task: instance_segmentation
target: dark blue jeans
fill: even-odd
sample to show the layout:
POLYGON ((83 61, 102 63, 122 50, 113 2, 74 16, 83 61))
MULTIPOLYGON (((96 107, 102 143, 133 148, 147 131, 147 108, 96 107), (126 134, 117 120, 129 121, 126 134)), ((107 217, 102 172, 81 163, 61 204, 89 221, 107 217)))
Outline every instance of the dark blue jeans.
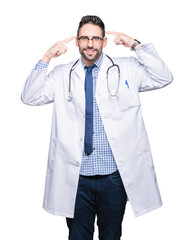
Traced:
POLYGON ((122 233, 122 222, 125 210, 127 200, 127 196, 120 176, 119 171, 117 171, 109 175, 84 176, 80 175, 76 200, 74 218, 66 218, 68 229, 69 227, 69 240, 93 240, 95 216, 97 216, 98 235, 100 240, 120 240, 122 233))

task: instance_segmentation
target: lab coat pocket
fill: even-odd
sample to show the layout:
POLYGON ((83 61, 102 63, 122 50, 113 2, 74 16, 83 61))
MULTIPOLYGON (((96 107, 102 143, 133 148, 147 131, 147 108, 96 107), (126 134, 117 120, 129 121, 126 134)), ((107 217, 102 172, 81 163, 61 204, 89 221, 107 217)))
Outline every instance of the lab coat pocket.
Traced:
POLYGON ((125 111, 131 108, 135 107, 139 105, 139 101, 136 95, 135 94, 132 89, 126 88, 124 88, 120 90, 118 96, 118 103, 121 111, 125 111))
POLYGON ((56 157, 57 141, 57 139, 53 137, 51 137, 50 141, 49 152, 48 159, 48 163, 47 170, 50 172, 53 170, 56 157))

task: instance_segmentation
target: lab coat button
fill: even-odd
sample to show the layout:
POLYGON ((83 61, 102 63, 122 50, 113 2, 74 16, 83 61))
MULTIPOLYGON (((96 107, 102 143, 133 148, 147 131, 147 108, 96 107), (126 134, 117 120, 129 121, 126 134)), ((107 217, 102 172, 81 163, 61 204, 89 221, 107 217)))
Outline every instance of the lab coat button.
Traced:
POLYGON ((79 162, 76 162, 76 166, 79 166, 79 162))
POLYGON ((80 138, 80 142, 83 142, 83 138, 80 138))

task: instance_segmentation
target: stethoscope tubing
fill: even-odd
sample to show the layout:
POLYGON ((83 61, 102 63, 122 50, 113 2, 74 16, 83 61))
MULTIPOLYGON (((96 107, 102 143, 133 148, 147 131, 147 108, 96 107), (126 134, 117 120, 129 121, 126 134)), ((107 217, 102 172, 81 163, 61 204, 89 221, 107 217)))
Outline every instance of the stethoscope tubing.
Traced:
POLYGON ((113 58, 111 58, 107 55, 106 55, 110 60, 112 62, 112 66, 109 66, 106 73, 107 84, 107 88, 111 97, 116 97, 117 94, 119 89, 120 81, 120 67, 116 64, 114 62, 112 59, 113 58), (112 94, 109 87, 110 85, 108 81, 109 81, 108 74, 109 74, 109 70, 114 67, 115 67, 116 67, 118 71, 118 82, 117 89, 115 93, 116 94, 112 94))
MULTIPOLYGON (((112 65, 108 67, 106 74, 107 84, 107 88, 109 93, 111 97, 115 97, 117 94, 119 89, 120 81, 120 67, 116 64, 114 62, 108 55, 106 55, 110 60, 112 64, 112 65), (109 80, 108 75, 111 68, 114 68, 112 67, 116 67, 118 71, 118 83, 116 92, 113 95, 111 92, 109 86, 109 82, 108 82, 109 80)), ((76 64, 77 64, 79 60, 80 59, 76 60, 74 64, 72 66, 69 73, 69 82, 68 95, 68 99, 66 100, 70 101, 73 97, 73 95, 71 89, 71 78, 72 72, 75 68, 76 64)))

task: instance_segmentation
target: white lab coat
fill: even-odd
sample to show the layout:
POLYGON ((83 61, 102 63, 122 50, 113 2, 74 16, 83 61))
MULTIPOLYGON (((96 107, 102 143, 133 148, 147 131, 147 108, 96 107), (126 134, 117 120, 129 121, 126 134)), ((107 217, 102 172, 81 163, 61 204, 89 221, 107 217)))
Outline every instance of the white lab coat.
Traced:
MULTIPOLYGON (((161 59, 152 44, 145 44, 142 49, 136 52, 139 59, 134 57, 124 58, 113 58, 113 61, 119 65, 121 73, 121 79, 118 96, 116 97, 111 97, 107 89, 106 72, 108 67, 113 63, 104 55, 100 71, 98 75, 96 91, 96 100, 108 139, 111 148, 126 191, 127 197, 131 204, 135 216, 139 216, 145 213, 160 207, 162 203, 157 182, 149 143, 142 116, 142 111, 138 92, 161 88, 171 83, 173 77, 166 65, 161 59), (127 80, 129 87, 125 84, 125 80, 127 80)), ((73 63, 56 66, 46 77, 46 70, 37 71, 33 69, 25 84, 21 96, 23 103, 31 105, 42 105, 54 102, 52 125, 45 190, 43 208, 47 211, 53 214, 73 218, 81 161, 82 163, 82 153, 84 141, 85 115, 85 97, 84 84, 85 74, 80 58, 72 74, 72 79, 71 86, 73 97, 71 101, 67 101, 68 95, 69 72, 73 63)), ((112 83, 109 88, 114 88, 116 83, 112 83)))

